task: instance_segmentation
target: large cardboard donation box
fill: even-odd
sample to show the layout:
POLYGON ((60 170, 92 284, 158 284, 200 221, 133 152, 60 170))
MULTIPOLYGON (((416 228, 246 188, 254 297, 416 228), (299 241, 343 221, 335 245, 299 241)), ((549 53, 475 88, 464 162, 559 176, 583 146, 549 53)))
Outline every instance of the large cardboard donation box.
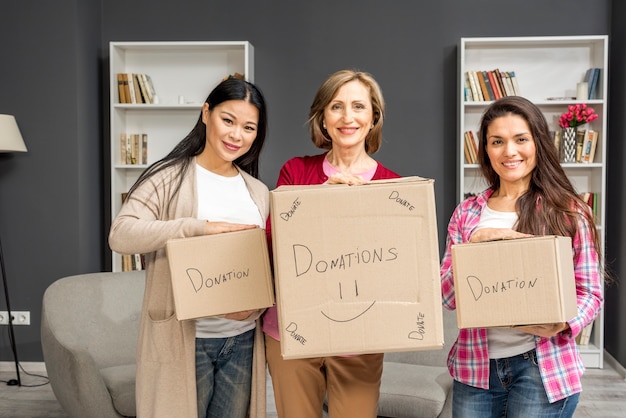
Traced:
POLYGON ((287 359, 335 355, 373 353, 443 348, 443 335, 438 246, 433 181, 416 177, 391 180, 381 180, 358 186, 338 185, 282 186, 272 191, 270 195, 274 263, 282 356, 287 359))
POLYGON ((577 315, 576 293, 571 241, 570 237, 552 236, 460 244, 452 246, 452 256, 458 328, 512 326, 566 322, 577 315))
POLYGON ((167 255, 171 273, 174 299, 178 320, 217 316, 233 312, 265 308, 274 305, 274 295, 265 230, 259 228, 241 231, 169 240, 166 245, 167 255))

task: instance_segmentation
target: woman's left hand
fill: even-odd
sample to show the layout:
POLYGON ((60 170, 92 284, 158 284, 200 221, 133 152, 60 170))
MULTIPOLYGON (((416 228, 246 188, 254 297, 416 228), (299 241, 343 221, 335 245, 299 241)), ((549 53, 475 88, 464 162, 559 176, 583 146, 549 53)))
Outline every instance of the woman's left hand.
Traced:
POLYGON ((542 337, 549 338, 554 336, 569 329, 569 323, 563 322, 559 323, 537 325, 516 327, 514 329, 530 334, 535 335, 542 337))

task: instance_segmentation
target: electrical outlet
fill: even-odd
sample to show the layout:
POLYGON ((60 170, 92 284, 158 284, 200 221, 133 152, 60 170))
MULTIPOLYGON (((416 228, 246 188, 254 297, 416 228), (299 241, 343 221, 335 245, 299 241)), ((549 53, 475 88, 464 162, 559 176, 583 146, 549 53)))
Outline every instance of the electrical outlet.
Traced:
MULTIPOLYGON (((30 325, 30 311, 12 311, 11 312, 13 320, 12 321, 13 325, 30 325)), ((6 311, 0 311, 0 325, 8 325, 9 321, 8 312, 6 311)))

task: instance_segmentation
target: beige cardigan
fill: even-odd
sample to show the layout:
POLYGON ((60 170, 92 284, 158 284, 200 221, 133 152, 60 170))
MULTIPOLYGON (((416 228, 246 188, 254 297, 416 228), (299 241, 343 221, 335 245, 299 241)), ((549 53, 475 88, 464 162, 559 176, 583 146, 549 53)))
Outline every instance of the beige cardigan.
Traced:
MULTIPOLYGON (((109 243, 112 250, 122 254, 142 253, 146 258, 146 288, 144 296, 137 354, 137 381, 136 388, 137 418, 197 418, 195 354, 195 324, 194 320, 178 321, 175 317, 175 308, 165 248, 167 239, 196 236, 205 234, 205 220, 197 219, 196 163, 194 158, 177 194, 169 205, 169 201, 176 183, 175 174, 180 167, 169 168, 157 174, 140 186, 123 206, 112 224, 109 236, 109 243)), ((266 416, 266 385, 264 344, 260 324, 257 318, 253 367, 250 418, 262 418, 266 416)), ((269 212, 269 190, 263 183, 240 170, 253 200, 259 209, 262 219, 267 219, 269 212)))

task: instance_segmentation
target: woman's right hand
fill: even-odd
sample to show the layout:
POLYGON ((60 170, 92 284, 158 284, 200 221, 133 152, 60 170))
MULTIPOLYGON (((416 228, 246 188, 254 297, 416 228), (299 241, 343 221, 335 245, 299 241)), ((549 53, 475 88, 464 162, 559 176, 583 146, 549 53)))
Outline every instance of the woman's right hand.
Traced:
POLYGON ((511 229, 505 228, 482 228, 475 231, 470 238, 470 242, 477 242, 490 241, 511 239, 524 238, 532 237, 534 235, 519 232, 511 229))
POLYGON ((206 235, 217 234, 221 233, 238 231, 257 228, 260 226, 253 224, 240 224, 225 222, 216 222, 206 221, 206 225, 205 232, 206 235))

